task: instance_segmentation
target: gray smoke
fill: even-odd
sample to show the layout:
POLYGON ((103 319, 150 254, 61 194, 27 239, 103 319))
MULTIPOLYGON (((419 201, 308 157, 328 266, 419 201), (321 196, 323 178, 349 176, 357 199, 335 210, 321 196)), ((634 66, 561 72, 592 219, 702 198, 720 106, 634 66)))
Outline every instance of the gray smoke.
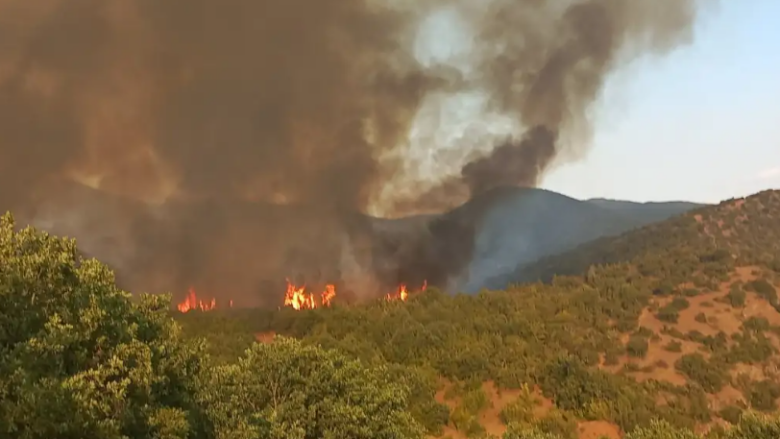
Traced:
MULTIPOLYGON (((382 210, 394 216, 450 208, 501 184, 536 186, 553 158, 588 145, 587 113, 610 72, 640 54, 665 52, 691 39, 697 1, 615 0, 494 0, 484 3, 439 0, 420 5, 363 0, 164 0, 0 0, 0 199, 0 206, 17 211, 24 219, 81 239, 87 251, 110 261, 133 288, 184 290, 193 283, 214 294, 252 301, 259 295, 279 296, 268 280, 288 271, 316 272, 321 279, 342 274, 332 261, 341 260, 343 236, 355 238, 361 256, 385 261, 394 255, 368 255, 375 232, 354 214, 367 211, 379 198, 382 210), (441 174, 408 176, 407 163, 419 153, 406 147, 417 112, 429 98, 467 93, 483 96, 485 113, 498 114, 514 122, 515 132, 487 132, 458 143, 459 154, 446 154, 454 145, 429 144, 426 154, 438 157, 441 174), (448 8, 458 13, 475 42, 462 59, 424 66, 411 49, 420 24, 429 14, 448 8), (586 134, 566 144, 559 139, 573 132, 586 134), (383 200, 377 195, 391 186, 391 196, 383 200)), ((403 246, 422 259, 441 253, 419 250, 439 238, 432 231, 401 235, 418 242, 403 246)), ((395 262, 399 273, 414 272, 414 258, 395 262)), ((459 264, 436 264, 440 270, 460 270, 459 264)))

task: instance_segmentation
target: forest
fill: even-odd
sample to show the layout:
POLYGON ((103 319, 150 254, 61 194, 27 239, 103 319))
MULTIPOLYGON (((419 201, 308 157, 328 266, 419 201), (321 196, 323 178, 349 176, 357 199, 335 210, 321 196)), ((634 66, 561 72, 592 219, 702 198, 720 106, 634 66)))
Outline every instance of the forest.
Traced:
POLYGON ((361 305, 334 305, 306 311, 250 309, 174 312, 169 295, 133 295, 118 288, 111 270, 98 260, 81 258, 75 242, 30 228, 18 229, 9 213, 0 222, 0 430, 2 438, 312 439, 449 437, 523 439, 573 439, 582 437, 582 426, 600 422, 627 439, 775 439, 780 437, 780 374, 780 301, 780 191, 766 191, 744 199, 729 200, 612 238, 604 238, 517 269, 517 285, 473 295, 447 295, 433 288, 410 295, 407 301, 379 301, 361 305), (500 436, 484 422, 484 413, 492 409, 500 420, 500 436))

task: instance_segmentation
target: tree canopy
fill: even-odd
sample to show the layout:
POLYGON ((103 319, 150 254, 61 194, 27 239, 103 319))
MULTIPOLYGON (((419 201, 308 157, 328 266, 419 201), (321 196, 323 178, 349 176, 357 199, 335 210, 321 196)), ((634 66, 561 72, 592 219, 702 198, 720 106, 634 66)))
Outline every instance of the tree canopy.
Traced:
POLYGON ((340 353, 286 339, 266 345, 254 344, 236 364, 218 366, 211 362, 202 341, 182 338, 179 326, 170 316, 169 296, 140 295, 137 301, 116 287, 112 272, 97 260, 81 258, 74 242, 28 228, 16 233, 11 215, 0 218, 0 339, 0 436, 6 438, 95 438, 106 439, 263 438, 274 439, 352 438, 421 439, 422 429, 407 411, 408 388, 391 380, 387 370, 366 368, 363 364, 340 353))

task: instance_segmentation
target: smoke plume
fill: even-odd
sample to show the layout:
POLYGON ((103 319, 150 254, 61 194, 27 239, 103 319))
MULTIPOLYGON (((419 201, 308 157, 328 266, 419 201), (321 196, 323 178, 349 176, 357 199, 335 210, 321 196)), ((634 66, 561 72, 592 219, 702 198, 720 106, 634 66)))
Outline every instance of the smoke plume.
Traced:
MULTIPOLYGON (((588 146, 588 112, 611 71, 640 54, 663 52, 689 40, 698 3, 694 0, 659 2, 655 0, 493 0, 479 4, 456 0, 437 0, 424 4, 370 0, 38 0, 0 0, 0 207, 12 209, 28 221, 78 237, 87 251, 111 262, 127 282, 140 289, 178 289, 194 282, 215 293, 251 298, 276 287, 266 283, 283 272, 315 273, 322 279, 342 276, 338 260, 350 260, 350 273, 361 273, 353 261, 372 257, 373 225, 358 213, 374 208, 395 215, 450 208, 499 185, 536 186, 552 160, 588 146), (437 97, 465 94, 482 96, 481 113, 499 115, 513 122, 510 130, 488 131, 452 144, 427 144, 422 150, 409 138, 422 107, 437 97), (444 9, 456 13, 473 43, 461 57, 423 64, 414 53, 415 38, 425 18, 444 9), (410 164, 422 157, 434 158, 437 172, 411 173, 410 164), (360 255, 344 259, 345 238, 360 255)), ((435 123, 426 132, 448 131, 446 124, 435 123)))

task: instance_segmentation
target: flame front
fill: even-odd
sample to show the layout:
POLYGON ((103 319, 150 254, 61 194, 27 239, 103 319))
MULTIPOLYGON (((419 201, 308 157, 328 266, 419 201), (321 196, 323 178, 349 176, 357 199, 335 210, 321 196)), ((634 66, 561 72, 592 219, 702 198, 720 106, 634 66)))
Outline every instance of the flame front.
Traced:
MULTIPOLYGON (((336 296, 336 290, 335 285, 330 284, 318 295, 307 291, 305 286, 298 287, 287 279, 287 288, 284 300, 284 306, 293 308, 295 310, 314 309, 320 307, 327 307, 331 305, 333 300, 336 296)), ((392 301, 397 300, 406 301, 410 294, 406 285, 401 283, 396 292, 385 295, 385 300, 392 301)), ((427 290, 427 281, 424 281, 419 291, 421 292, 427 290)))
MULTIPOLYGON (((213 310, 216 306, 216 301, 214 297, 209 301, 204 301, 198 299, 194 288, 190 287, 187 295, 185 299, 177 305, 178 310, 183 313, 193 310, 197 309, 203 311, 209 311, 213 310)), ((230 305, 232 308, 232 299, 230 305)))
POLYGON ((336 295, 335 285, 329 284, 325 288, 319 295, 318 301, 314 293, 307 292, 305 286, 298 287, 287 279, 287 290, 285 296, 284 305, 291 307, 296 310, 307 309, 313 309, 322 306, 330 306, 336 295))

